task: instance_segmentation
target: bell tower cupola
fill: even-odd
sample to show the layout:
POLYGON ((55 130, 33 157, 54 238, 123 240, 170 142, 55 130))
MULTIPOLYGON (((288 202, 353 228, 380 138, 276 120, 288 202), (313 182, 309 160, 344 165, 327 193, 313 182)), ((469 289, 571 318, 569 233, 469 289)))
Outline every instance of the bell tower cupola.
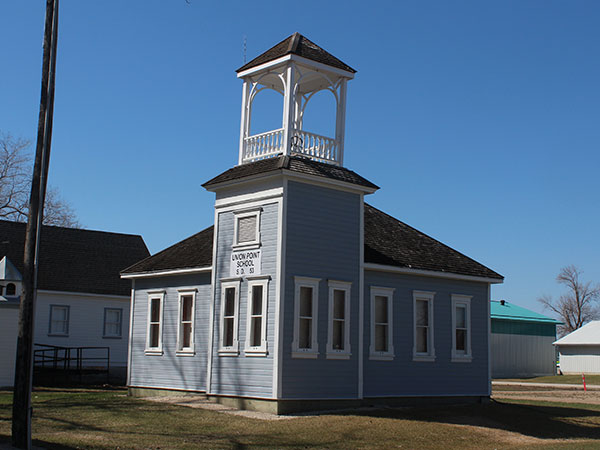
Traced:
POLYGON ((237 76, 243 80, 243 88, 239 153, 238 165, 281 155, 296 155, 343 167, 346 100, 347 81, 353 78, 356 71, 297 32, 238 69, 237 76), (271 89, 281 94, 283 100, 282 123, 280 128, 257 134, 251 136, 252 105, 256 96, 266 89, 271 89), (321 91, 329 91, 335 99, 335 136, 324 136, 304 129, 303 122, 306 106, 314 95, 321 91))

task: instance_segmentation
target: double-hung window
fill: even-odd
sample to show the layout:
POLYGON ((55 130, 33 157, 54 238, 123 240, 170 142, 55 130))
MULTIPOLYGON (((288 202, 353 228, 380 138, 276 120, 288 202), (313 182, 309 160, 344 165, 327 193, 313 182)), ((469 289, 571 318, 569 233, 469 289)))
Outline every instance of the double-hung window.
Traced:
POLYGON ((371 324, 370 322, 371 329, 370 336, 371 340, 370 351, 370 359, 387 360, 392 360, 394 356, 393 341, 392 310, 394 288, 372 287, 370 296, 371 306, 370 310, 371 324))
POLYGON ((326 357, 330 359, 349 359, 351 354, 350 343, 350 303, 351 283, 339 281, 329 281, 329 314, 327 352, 326 357))
POLYGON ((123 311, 122 308, 104 308, 104 315, 103 338, 122 338, 122 315, 123 311))
POLYGON ((453 331, 452 342, 452 362, 470 362, 472 358, 471 347, 470 318, 470 306, 471 296, 454 294, 451 296, 452 310, 452 327, 453 331))
POLYGON ((320 279, 304 277, 295 277, 294 325, 294 334, 292 346, 292 357, 299 358, 317 358, 318 352, 317 330, 318 316, 318 291, 320 279))
POLYGON ((434 336, 434 324, 433 303, 435 292, 421 291, 413 291, 413 326, 414 330, 413 353, 413 360, 418 361, 435 361, 434 336))
POLYGON ((49 332, 47 333, 51 336, 69 336, 69 311, 70 307, 66 305, 50 305, 49 332))
POLYGON ((158 291, 156 292, 150 292, 148 295, 148 322, 146 346, 145 354, 152 355, 162 354, 163 350, 162 345, 163 316, 165 291, 158 291))
POLYGON ((234 249, 239 249, 258 248, 260 245, 260 216, 262 208, 259 207, 248 210, 234 212, 234 238, 233 245, 234 249))
POLYGON ((181 290, 178 292, 179 296, 179 321, 177 339, 177 355, 194 355, 194 321, 195 315, 196 289, 190 290, 181 290))
POLYGON ((267 353, 267 333, 266 335, 267 317, 268 289, 268 279, 256 279, 248 281, 248 307, 247 316, 245 353, 249 356, 265 356, 267 353))
POLYGON ((239 320, 239 298, 240 280, 236 281, 222 282, 221 287, 221 314, 220 327, 221 332, 218 355, 222 356, 237 356, 239 352, 238 324, 239 320))

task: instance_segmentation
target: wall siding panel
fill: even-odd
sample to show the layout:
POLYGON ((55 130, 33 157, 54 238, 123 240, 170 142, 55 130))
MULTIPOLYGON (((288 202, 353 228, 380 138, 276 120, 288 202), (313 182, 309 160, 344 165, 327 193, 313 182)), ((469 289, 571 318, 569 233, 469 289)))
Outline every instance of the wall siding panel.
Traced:
POLYGON ((289 181, 287 196, 287 214, 285 300, 283 332, 282 395, 283 399, 340 398, 358 398, 358 350, 360 243, 360 195, 352 193, 289 181), (294 276, 321 278, 318 294, 318 344, 319 354, 317 359, 300 359, 291 357, 294 325, 294 276), (326 351, 328 327, 328 280, 351 281, 350 316, 350 336, 351 358, 347 360, 336 360, 326 359, 326 351))
POLYGON ((364 387, 364 397, 409 396, 488 395, 488 354, 487 284, 371 271, 365 271, 364 387), (395 357, 390 361, 369 360, 370 334, 371 323, 370 314, 370 287, 387 287, 395 289, 393 297, 393 342, 395 357), (413 361, 413 290, 430 291, 436 292, 434 299, 434 345, 436 358, 434 362, 413 361), (472 362, 451 362, 452 334, 452 315, 451 294, 461 294, 473 296, 471 300, 471 324, 472 362))
POLYGON ((131 376, 130 386, 166 388, 201 391, 206 391, 206 378, 209 331, 209 318, 211 294, 210 273, 163 277, 136 280, 136 287, 133 314, 133 330, 131 342, 132 359, 130 368, 131 376), (178 289, 196 288, 195 325, 194 334, 195 356, 176 356, 179 299, 178 289), (148 307, 148 292, 162 289, 166 290, 163 317, 163 355, 145 355, 147 333, 148 307))
POLYGON ((14 383, 15 365, 18 330, 19 305, 0 304, 0 342, 2 343, 0 347, 0 379, 0 387, 12 387, 14 383))
POLYGON ((556 375, 556 353, 553 344, 555 337, 551 336, 539 336, 520 334, 492 333, 491 341, 492 378, 511 378, 533 376, 556 375))
POLYGON ((588 346, 559 346, 560 358, 560 369, 565 374, 600 374, 600 345, 590 345, 588 346))

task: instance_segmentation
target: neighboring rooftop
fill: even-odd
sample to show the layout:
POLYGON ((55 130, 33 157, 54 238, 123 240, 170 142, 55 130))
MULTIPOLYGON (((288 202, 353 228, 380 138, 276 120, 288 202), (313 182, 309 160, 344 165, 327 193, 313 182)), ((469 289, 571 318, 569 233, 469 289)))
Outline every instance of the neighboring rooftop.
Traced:
MULTIPOLYGON (((148 256, 149 252, 141 236, 108 232, 50 226, 44 225, 41 230, 40 255, 38 277, 38 289, 45 290, 90 293, 112 295, 129 295, 131 287, 129 280, 122 280, 119 275, 122 269, 148 256)), ((26 224, 0 220, 0 261, 5 255, 19 272, 23 273, 23 259, 26 224)))
POLYGON ((598 321, 592 321, 558 340, 553 343, 555 345, 600 345, 600 320, 598 321))
MULTIPOLYGON (((502 276, 462 254, 365 203, 365 262, 410 268, 489 278, 503 280, 502 276)), ((202 231, 124 270, 122 274, 148 273, 179 269, 185 269, 212 266, 213 226, 202 231)))
POLYGON ((221 183, 278 171, 282 172, 287 171, 326 178, 358 185, 373 189, 379 189, 377 186, 351 170, 341 167, 297 156, 277 156, 272 158, 268 158, 261 160, 236 166, 226 171, 203 184, 205 188, 221 183))
POLYGON ((498 319, 522 321, 561 324, 561 322, 543 315, 503 300, 491 301, 490 306, 490 314, 492 319, 498 319))
POLYGON ((296 32, 238 69, 236 72, 240 72, 280 58, 289 54, 293 54, 324 64, 356 74, 355 70, 308 39, 300 34, 296 32))
POLYGON ((153 272, 157 272, 167 270, 186 269, 202 267, 208 267, 212 265, 212 252, 214 227, 210 226, 204 230, 171 246, 166 249, 131 266, 122 271, 123 274, 129 274, 153 272))

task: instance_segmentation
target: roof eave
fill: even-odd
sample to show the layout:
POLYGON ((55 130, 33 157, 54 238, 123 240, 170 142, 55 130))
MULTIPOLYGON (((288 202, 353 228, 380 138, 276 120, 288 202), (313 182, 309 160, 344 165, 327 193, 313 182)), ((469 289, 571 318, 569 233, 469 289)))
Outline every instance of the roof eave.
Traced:
POLYGON ((485 277, 461 274, 450 272, 434 271, 430 270, 416 269, 398 266, 394 266, 372 263, 365 263, 364 266, 365 270, 381 271, 386 272, 399 273, 413 275, 460 280, 468 281, 481 282, 491 284, 500 284, 504 282, 504 278, 497 278, 485 277))
POLYGON ((238 69, 237 74, 237 78, 243 78, 251 75, 283 64, 289 61, 293 61, 302 64, 311 66, 317 70, 326 71, 349 79, 353 79, 356 72, 356 70, 349 71, 318 62, 295 54, 287 54, 285 55, 252 67, 242 70, 238 69))
POLYGON ((190 274, 205 273, 212 271, 212 266, 203 266, 201 267, 182 268, 176 269, 168 269, 151 271, 147 271, 128 273, 121 273, 121 279, 131 279, 148 278, 165 276, 190 274))

